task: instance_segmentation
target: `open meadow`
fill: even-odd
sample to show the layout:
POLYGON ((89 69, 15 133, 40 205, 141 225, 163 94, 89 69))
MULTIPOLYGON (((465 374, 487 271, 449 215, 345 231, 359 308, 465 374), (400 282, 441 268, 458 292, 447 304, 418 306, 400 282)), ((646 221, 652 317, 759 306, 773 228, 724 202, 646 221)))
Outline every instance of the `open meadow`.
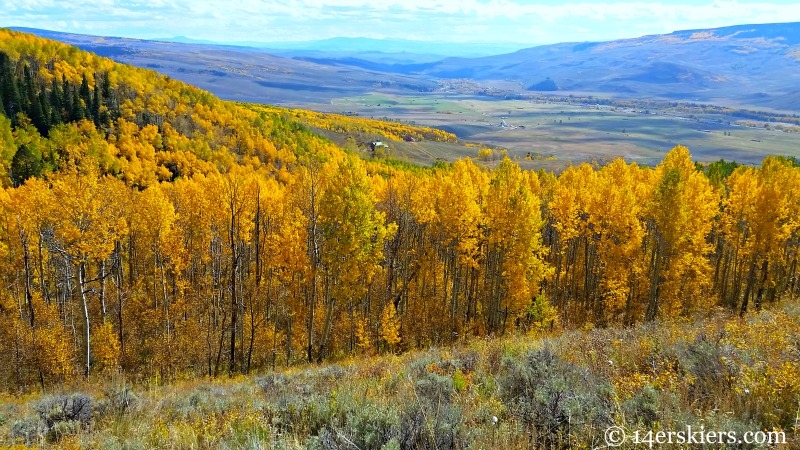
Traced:
MULTIPOLYGON (((689 147, 697 161, 734 160, 741 163, 758 165, 767 154, 800 157, 800 135, 795 127, 753 122, 746 126, 744 120, 714 112, 702 114, 683 114, 668 103, 661 103, 660 107, 647 109, 594 104, 563 97, 563 101, 536 99, 497 100, 490 97, 433 93, 414 96, 381 94, 334 99, 328 104, 314 105, 311 109, 365 117, 382 118, 441 128, 458 136, 462 141, 473 142, 508 150, 508 154, 524 168, 561 169, 571 164, 587 161, 606 162, 617 157, 644 165, 656 165, 672 147, 679 144, 689 147)), ((476 156, 475 150, 459 144, 394 143, 395 157, 427 165, 438 159, 453 160, 466 156, 476 156)))

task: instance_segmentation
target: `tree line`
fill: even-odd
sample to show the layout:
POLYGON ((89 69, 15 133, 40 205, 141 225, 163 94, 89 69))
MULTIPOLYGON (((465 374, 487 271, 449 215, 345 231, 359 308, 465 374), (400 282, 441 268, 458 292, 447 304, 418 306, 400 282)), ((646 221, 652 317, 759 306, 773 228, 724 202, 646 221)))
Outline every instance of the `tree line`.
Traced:
MULTIPOLYGON (((656 168, 644 167, 618 159, 603 167, 581 164, 559 173, 523 171, 507 157, 491 171, 469 159, 412 170, 365 161, 314 135, 285 111, 267 112, 220 101, 207 94, 155 74, 101 62, 85 63, 90 93, 100 83, 100 108, 114 111, 107 122, 76 116, 41 132, 25 110, 0 118, 0 161, 5 169, 0 197, 0 348, 0 379, 5 387, 45 386, 78 377, 120 371, 133 376, 168 380, 176 377, 243 373, 292 364, 445 344, 468 337, 544 331, 557 327, 608 326, 697 314, 719 306, 744 313, 799 291, 797 259, 800 170, 787 158, 767 157, 759 168, 721 162, 697 166, 684 146, 675 147, 656 168), (36 150, 50 167, 22 177, 12 163, 22 149, 36 150), (110 96, 102 94, 107 76, 110 96)), ((41 67, 66 67, 45 52, 38 76, 47 81, 41 67)), ((18 59, 14 70, 24 89, 26 60, 18 59)), ((83 73, 64 75, 77 83, 80 98, 83 73)))
POLYGON ((797 295, 798 193, 800 169, 779 158, 766 158, 761 168, 739 167, 717 187, 691 160, 687 148, 677 147, 654 169, 617 160, 599 169, 584 163, 556 175, 523 171, 508 158, 491 171, 464 159, 446 167, 419 172, 373 173, 369 164, 351 155, 305 158, 287 180, 279 180, 265 169, 236 165, 228 171, 164 181, 140 190, 113 176, 100 174, 95 163, 67 167, 2 191, 1 258, 0 330, 6 383, 13 385, 58 380, 107 370, 170 378, 186 373, 216 375, 340 357, 445 344, 466 337, 543 330, 554 327, 605 326, 689 315, 720 306, 746 313, 778 298, 797 295))

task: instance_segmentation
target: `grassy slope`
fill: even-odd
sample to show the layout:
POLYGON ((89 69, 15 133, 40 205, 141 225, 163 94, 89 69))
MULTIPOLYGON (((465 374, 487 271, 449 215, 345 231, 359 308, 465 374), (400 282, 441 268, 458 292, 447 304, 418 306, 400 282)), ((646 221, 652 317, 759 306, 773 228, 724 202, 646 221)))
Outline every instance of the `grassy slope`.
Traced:
POLYGON ((456 347, 343 361, 336 364, 293 368, 257 376, 215 380, 192 380, 165 386, 144 380, 132 386, 117 377, 64 387, 66 393, 88 396, 92 403, 93 418, 68 422, 54 412, 68 410, 53 395, 3 396, 0 405, 0 445, 46 443, 87 448, 434 448, 526 448, 542 446, 594 448, 603 444, 603 431, 614 423, 632 430, 677 430, 689 425, 729 431, 785 430, 787 443, 796 444, 795 429, 800 387, 799 336, 800 308, 793 304, 740 319, 718 311, 699 321, 643 325, 628 329, 603 329, 557 333, 545 338, 518 336, 469 342, 456 347))

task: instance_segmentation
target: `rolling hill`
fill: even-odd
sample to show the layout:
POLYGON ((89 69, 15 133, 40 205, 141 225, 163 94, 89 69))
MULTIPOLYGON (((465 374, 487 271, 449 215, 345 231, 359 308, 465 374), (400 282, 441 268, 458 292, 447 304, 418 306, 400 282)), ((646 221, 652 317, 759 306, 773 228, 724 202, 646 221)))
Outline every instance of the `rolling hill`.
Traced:
POLYGON ((713 29, 680 31, 669 34, 606 42, 566 43, 530 48, 509 54, 475 59, 447 59, 431 65, 421 72, 425 75, 446 78, 471 78, 477 80, 516 80, 534 90, 595 92, 630 97, 656 97, 668 99, 726 103, 732 101, 740 104, 780 109, 797 110, 798 89, 800 76, 800 23, 745 25, 713 29), (545 88, 535 85, 551 80, 545 88))
POLYGON ((154 41, 109 37, 102 37, 20 28, 16 30, 63 42, 122 63, 154 70, 209 91, 224 99, 250 102, 291 105, 324 102, 328 99, 364 93, 380 88, 401 92, 431 91, 439 85, 429 79, 355 67, 342 63, 317 63, 313 59, 318 53, 301 50, 298 57, 279 56, 260 49, 249 47, 154 41))
POLYGON ((68 43, 129 64, 156 69, 171 76, 197 85, 227 99, 286 104, 320 103, 330 99, 374 91, 415 92, 436 90, 437 80, 465 78, 488 84, 499 81, 516 82, 521 92, 527 89, 568 92, 584 92, 621 97, 638 97, 707 102, 796 112, 800 91, 800 23, 779 24, 745 25, 712 29, 678 31, 668 34, 605 42, 564 43, 528 48, 513 53, 477 58, 450 58, 430 62, 430 56, 376 52, 374 47, 353 44, 349 52, 341 50, 346 43, 338 42, 338 47, 266 49, 187 43, 174 43, 88 36, 35 30, 26 31, 68 43))

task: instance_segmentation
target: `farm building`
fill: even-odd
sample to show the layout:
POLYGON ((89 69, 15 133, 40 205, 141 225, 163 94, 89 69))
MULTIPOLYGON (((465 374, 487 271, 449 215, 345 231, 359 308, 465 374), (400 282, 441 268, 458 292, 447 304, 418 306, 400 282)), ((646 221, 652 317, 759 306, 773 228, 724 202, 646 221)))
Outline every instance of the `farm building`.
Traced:
POLYGON ((370 145, 372 151, 375 151, 376 149, 381 147, 388 148, 388 145, 385 144, 381 141, 372 141, 370 145))

